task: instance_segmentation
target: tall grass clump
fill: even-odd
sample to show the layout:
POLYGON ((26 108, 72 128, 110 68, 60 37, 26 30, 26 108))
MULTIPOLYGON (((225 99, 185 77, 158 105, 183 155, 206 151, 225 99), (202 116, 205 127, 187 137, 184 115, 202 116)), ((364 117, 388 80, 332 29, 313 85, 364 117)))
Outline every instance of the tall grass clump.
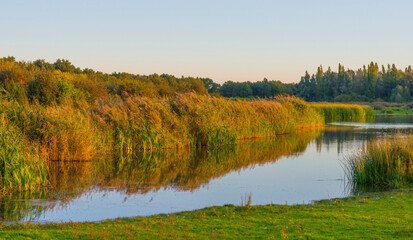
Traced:
POLYGON ((182 147, 191 144, 186 128, 168 103, 168 99, 151 99, 143 97, 130 97, 125 100, 118 98, 101 101, 94 106, 89 113, 102 131, 111 130, 113 145, 115 149, 121 150, 126 153, 130 153, 143 150, 157 150, 167 148, 182 147))
POLYGON ((312 109, 303 101, 294 97, 282 97, 266 100, 262 99, 250 100, 230 100, 223 98, 190 94, 180 95, 171 100, 172 109, 175 111, 189 129, 192 138, 196 145, 205 146, 214 146, 228 144, 232 144, 241 139, 272 136, 279 134, 292 133, 304 128, 311 128, 323 126, 324 120, 317 112, 312 109))
POLYGON ((47 167, 36 152, 31 151, 26 145, 25 143, 27 143, 22 135, 18 130, 11 126, 9 126, 3 118, 0 124, 0 191, 15 191, 13 190, 22 191, 32 190, 40 185, 44 185, 46 183, 47 167))
POLYGON ((264 137, 296 132, 306 128, 316 128, 324 126, 324 118, 315 110, 311 108, 303 101, 294 97, 282 97, 266 100, 230 100, 223 98, 191 93, 187 94, 178 94, 173 97, 157 99, 143 97, 113 98, 102 100, 88 110, 89 114, 100 131, 104 131, 111 136, 112 142, 115 152, 120 152, 120 158, 129 158, 138 151, 155 150, 170 148, 194 147, 205 146, 209 147, 236 143, 237 140, 249 138, 264 137))
POLYGON ((84 110, 80 110, 69 106, 49 106, 47 107, 39 105, 20 105, 15 102, 3 102, 0 106, 0 111, 8 121, 12 125, 19 129, 20 131, 30 143, 30 145, 33 149, 37 149, 43 160, 62 160, 66 161, 77 160, 91 160, 97 153, 98 147, 99 135, 89 117, 86 115, 84 110))
POLYGON ((324 103, 323 103, 314 103, 310 106, 324 116, 326 121, 353 121, 369 119, 374 117, 374 111, 372 107, 363 105, 349 104, 324 103))
POLYGON ((399 134, 394 138, 386 138, 376 140, 367 145, 367 147, 361 150, 361 152, 347 160, 346 165, 347 176, 351 181, 355 189, 362 188, 389 187, 399 187, 413 183, 413 135, 404 136, 399 134))

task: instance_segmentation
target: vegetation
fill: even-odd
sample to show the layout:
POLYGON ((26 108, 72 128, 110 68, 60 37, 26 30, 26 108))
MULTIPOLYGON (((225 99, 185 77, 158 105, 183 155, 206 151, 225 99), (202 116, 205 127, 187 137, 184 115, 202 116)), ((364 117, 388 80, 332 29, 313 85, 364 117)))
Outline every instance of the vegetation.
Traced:
POLYGON ((375 115, 413 115, 413 109, 412 109, 408 107, 385 107, 375 110, 375 115))
POLYGON ((376 140, 370 144, 357 155, 349 159, 347 163, 347 173, 348 177, 352 182, 355 189, 360 188, 391 187, 398 187, 413 184, 413 136, 411 135, 405 136, 400 134, 393 138, 387 137, 383 139, 376 140))
POLYGON ((48 188, 41 188, 28 192, 11 192, 1 198, 0 208, 2 213, 1 217, 3 221, 8 222, 38 220, 44 211, 50 212, 60 208, 89 192, 91 188, 104 189, 113 189, 131 194, 143 194, 165 188, 171 188, 175 191, 194 191, 214 180, 232 172, 250 168, 256 165, 261 165, 276 161, 283 156, 288 156, 304 152, 308 144, 320 134, 320 130, 302 132, 297 134, 287 134, 268 139, 251 139, 238 144, 209 149, 201 148, 184 149, 168 151, 154 151, 138 152, 132 159, 113 157, 103 158, 96 161, 71 162, 55 161, 48 162, 48 188), (20 201, 23 199, 44 199, 48 204, 39 204, 35 201, 20 201))
POLYGON ((81 100, 91 103, 103 97, 116 96, 123 98, 130 96, 143 96, 151 98, 168 97, 172 96, 176 93, 194 92, 200 94, 220 95, 226 97, 249 98, 269 98, 282 95, 293 95, 310 102, 370 102, 374 101, 402 103, 412 101, 413 91, 413 71, 410 65, 403 72, 394 65, 380 68, 377 64, 372 62, 366 66, 357 70, 345 69, 343 65, 339 64, 337 72, 332 71, 330 67, 324 72, 322 66, 318 67, 317 72, 311 76, 307 71, 299 83, 286 83, 266 79, 255 82, 238 82, 228 81, 221 85, 208 78, 176 77, 165 74, 160 75, 154 74, 148 76, 125 73, 117 73, 107 74, 86 68, 82 70, 74 66, 67 60, 59 59, 54 63, 49 63, 42 60, 37 60, 33 62, 17 62, 13 56, 0 59, 0 91, 5 98, 12 99, 20 103, 36 101, 44 105, 48 105, 58 102, 67 104, 74 100, 81 100))
POLYGON ((410 214, 413 210, 413 192, 409 190, 402 190, 396 192, 372 194, 342 199, 335 199, 327 200, 308 205, 277 205, 253 206, 248 202, 242 206, 235 206, 229 205, 167 215, 159 215, 148 217, 129 218, 88 223, 70 223, 39 225, 27 224, 1 227, 0 234, 1 239, 115 239, 119 238, 140 239, 186 239, 190 238, 201 239, 235 239, 267 238, 272 239, 406 239, 413 237, 413 230, 411 224, 413 218, 410 214))
POLYGON ((239 97, 246 98, 257 97, 262 98, 275 96, 285 94, 294 95, 307 101, 316 102, 364 102, 379 101, 396 102, 398 103, 411 101, 413 94, 413 71, 410 65, 404 71, 397 69, 395 65, 382 66, 380 71, 379 66, 375 63, 371 62, 369 65, 357 70, 346 69, 340 63, 338 67, 338 72, 332 71, 330 67, 324 72, 322 66, 318 67, 317 72, 311 76, 307 71, 298 84, 293 83, 287 84, 277 81, 270 81, 266 79, 256 82, 244 82, 240 83, 229 81, 225 83, 220 87, 216 88, 221 95, 227 97, 239 97))
POLYGON ((0 124, 0 193, 15 189, 22 191, 32 190, 40 185, 44 185, 46 182, 47 167, 42 161, 36 153, 27 148, 27 142, 21 140, 21 135, 15 128, 8 126, 7 122, 3 118, 0 124))
POLYGON ((72 101, 93 103, 96 100, 112 95, 118 96, 124 98, 131 96, 161 97, 172 96, 177 93, 195 92, 199 94, 206 94, 208 90, 206 87, 213 89, 216 88, 216 84, 209 79, 185 77, 177 78, 173 76, 165 74, 160 75, 154 74, 147 76, 124 73, 117 73, 107 74, 89 69, 82 70, 74 66, 67 60, 58 59, 55 63, 48 63, 43 60, 37 60, 33 62, 17 62, 14 57, 0 58, 0 89, 4 99, 12 99, 20 103, 33 102, 37 102, 43 105, 47 106, 55 104, 71 104, 72 101))
POLYGON ((315 109, 323 115, 326 121, 350 121, 361 120, 375 117, 374 116, 374 112, 372 107, 366 106, 350 104, 342 104, 320 103, 314 103, 309 106, 315 109))
POLYGON ((46 107, 39 105, 21 105, 15 102, 1 102, 0 107, 0 112, 9 124, 7 125, 22 133, 16 137, 13 142, 30 142, 29 147, 37 152, 43 160, 62 160, 67 161, 78 160, 88 160, 98 156, 113 154, 121 159, 129 159, 141 151, 174 148, 205 146, 209 147, 226 144, 233 144, 240 139, 270 136, 298 131, 304 128, 314 128, 323 126, 324 120, 318 113, 301 100, 293 97, 286 97, 278 98, 272 101, 264 100, 249 101, 245 100, 232 101, 220 98, 191 94, 186 94, 164 99, 153 99, 134 97, 130 97, 126 99, 109 99, 105 101, 100 101, 93 105, 86 104, 81 108, 57 105, 46 107))
MULTIPOLYGON (((0 102, 0 112, 7 123, 5 132, 9 127, 20 133, 15 137, 14 142, 29 143, 27 149, 20 148, 21 154, 37 153, 44 163, 48 161, 81 161, 112 154, 121 159, 130 159, 139 151, 205 146, 209 147, 227 144, 233 144, 240 139, 270 136, 298 131, 304 128, 322 127, 324 123, 323 118, 303 101, 294 97, 280 97, 269 100, 238 100, 234 101, 202 94, 202 91, 187 93, 178 92, 193 89, 180 87, 178 83, 186 83, 185 79, 178 80, 176 89, 166 91, 164 84, 157 85, 157 93, 140 96, 137 92, 126 94, 110 91, 110 87, 125 80, 121 75, 115 77, 115 81, 101 80, 110 75, 101 75, 103 78, 94 78, 89 70, 85 73, 78 71, 67 62, 59 62, 54 65, 44 63, 39 67, 40 62, 30 63, 17 63, 11 59, 2 59, 0 62, 1 82, 5 88, 3 98, 0 102)), ((1 171, 6 171, 4 178, 12 174, 11 168, 3 167, 1 171)), ((9 158, 5 158, 5 167, 8 163, 9 158)), ((14 189, 22 186, 11 185, 14 189)))
MULTIPOLYGON (((33 160, 33 165, 39 168, 38 173, 46 171, 42 166, 51 161, 82 161, 97 158, 101 159, 108 155, 116 156, 121 161, 129 161, 142 151, 146 151, 192 147, 211 147, 236 143, 240 139, 263 137, 295 132, 305 129, 318 128, 324 126, 324 116, 331 117, 318 107, 313 107, 296 97, 281 96, 265 99, 227 99, 206 94, 219 88, 211 79, 202 78, 178 78, 168 75, 157 75, 143 76, 124 73, 105 74, 88 69, 81 70, 75 67, 67 60, 58 60, 53 64, 40 60, 32 62, 16 62, 13 57, 0 59, 0 98, 0 111, 6 122, 5 131, 17 132, 14 141, 25 145, 19 150, 25 155, 39 156, 37 161, 33 160), (35 164, 40 161, 44 164, 35 164)), ((368 115, 365 110, 347 115, 341 114, 342 118, 368 115)), ((2 168, 4 178, 10 175, 11 168, 2 168)), ((13 185, 13 188, 27 189, 27 187, 13 185)))

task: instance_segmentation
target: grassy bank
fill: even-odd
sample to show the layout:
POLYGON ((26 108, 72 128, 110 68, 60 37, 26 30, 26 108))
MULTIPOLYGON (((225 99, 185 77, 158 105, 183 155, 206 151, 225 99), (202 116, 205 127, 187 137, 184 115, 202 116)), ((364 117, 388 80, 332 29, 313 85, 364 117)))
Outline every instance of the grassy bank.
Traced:
POLYGON ((405 239, 413 237, 413 229, 411 225, 413 206, 413 190, 400 190, 396 192, 372 194, 342 199, 325 200, 312 205, 297 205, 293 206, 279 205, 255 206, 246 205, 238 207, 233 206, 213 207, 199 210, 168 215, 160 215, 149 217, 130 218, 91 223, 77 223, 42 225, 34 225, 28 224, 16 226, 2 226, 0 233, 0 238, 5 239, 114 239, 122 238, 129 239, 235 239, 359 239, 405 239))
POLYGON ((413 109, 405 106, 406 107, 391 107, 375 108, 375 115, 413 115, 413 109))
POLYGON ((373 108, 374 110, 374 114, 377 115, 413 115, 413 102, 398 103, 394 102, 353 102, 352 104, 369 106, 373 108))
POLYGON ((372 142, 357 155, 348 159, 347 164, 347 173, 348 177, 352 182, 355 188, 398 187, 413 184, 413 135, 405 135, 399 134, 392 138, 388 137, 383 139, 379 139, 372 142))
POLYGON ((352 121, 363 120, 374 117, 374 112, 372 107, 364 105, 348 104, 324 103, 311 103, 310 106, 319 112, 324 117, 326 121, 352 121))

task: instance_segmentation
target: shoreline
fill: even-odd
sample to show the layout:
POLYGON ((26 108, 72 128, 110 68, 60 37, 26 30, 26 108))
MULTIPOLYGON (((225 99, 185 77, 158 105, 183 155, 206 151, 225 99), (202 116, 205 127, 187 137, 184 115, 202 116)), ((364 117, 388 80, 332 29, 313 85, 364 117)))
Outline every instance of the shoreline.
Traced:
POLYGON ((287 205, 260 205, 254 206, 247 204, 240 206, 227 205, 210 207, 202 209, 169 214, 162 214, 145 217, 122 218, 97 222, 37 224, 26 224, 10 226, 1 226, 0 237, 6 239, 16 239, 29 237, 33 239, 47 238, 60 239, 89 238, 114 238, 145 239, 162 238, 166 239, 187 238, 204 239, 217 238, 221 239, 240 238, 244 239, 257 238, 273 238, 277 239, 298 238, 316 239, 331 238, 353 239, 358 238, 399 238, 404 239, 413 236, 413 230, 410 224, 413 220, 413 188, 406 188, 387 192, 369 193, 358 196, 321 200, 311 204, 287 205))

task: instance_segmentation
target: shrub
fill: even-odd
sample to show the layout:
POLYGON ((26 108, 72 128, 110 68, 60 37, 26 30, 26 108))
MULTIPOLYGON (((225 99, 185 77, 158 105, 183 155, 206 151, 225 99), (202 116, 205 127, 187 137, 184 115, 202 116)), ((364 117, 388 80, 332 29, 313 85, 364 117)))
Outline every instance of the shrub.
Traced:
POLYGON ((36 75, 34 80, 30 81, 28 84, 28 96, 31 102, 38 102, 43 105, 50 105, 55 102, 58 96, 59 91, 59 87, 52 74, 47 72, 43 72, 37 75, 36 75))
POLYGON ((25 104, 27 101, 27 93, 25 88, 18 82, 10 81, 12 82, 6 82, 4 85, 6 90, 8 94, 8 98, 11 100, 15 101, 20 104, 25 104))

